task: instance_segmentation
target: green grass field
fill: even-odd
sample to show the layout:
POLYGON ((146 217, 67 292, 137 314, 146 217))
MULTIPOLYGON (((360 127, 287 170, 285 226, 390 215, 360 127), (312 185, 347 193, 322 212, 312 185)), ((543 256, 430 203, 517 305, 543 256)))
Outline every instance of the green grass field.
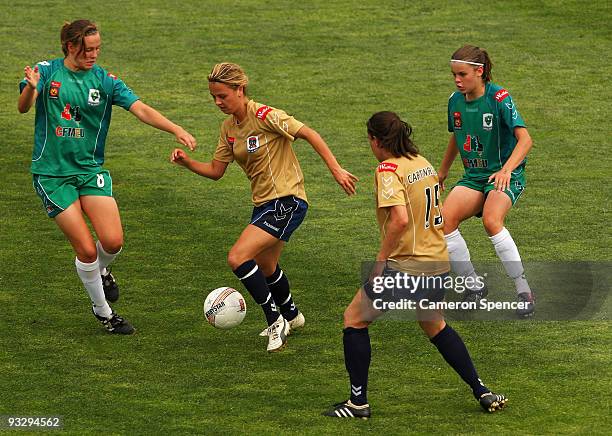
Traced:
MULTIPOLYGON (((453 322, 462 335, 485 382, 511 397, 508 409, 494 415, 483 413, 464 385, 414 323, 390 321, 371 326, 373 353, 368 394, 374 417, 368 422, 335 421, 319 415, 327 406, 348 396, 342 349, 342 313, 358 286, 361 261, 373 259, 379 244, 372 197, 372 173, 376 164, 367 144, 364 123, 375 110, 394 110, 413 123, 417 145, 437 167, 447 143, 446 103, 454 88, 448 62, 451 53, 466 42, 485 47, 492 56, 494 81, 510 90, 534 140, 527 173, 529 187, 506 221, 525 261, 612 261, 610 232, 605 230, 610 204, 610 93, 611 10, 607 1, 531 1, 501 2, 309 1, 301 2, 225 1, 57 2, 27 1, 1 3, 0 114, 0 415, 61 415, 68 434, 407 434, 607 434, 610 429, 611 370, 609 304, 590 321, 556 322, 453 322), (72 249, 46 214, 32 188, 29 168, 33 139, 33 111, 23 116, 15 110, 24 65, 60 56, 59 30, 64 20, 88 17, 100 24, 104 47, 98 63, 119 76, 145 101, 198 137, 197 159, 210 159, 223 115, 212 105, 205 78, 214 63, 228 60, 241 64, 251 78, 250 95, 257 101, 284 109, 320 132, 343 165, 361 179, 356 197, 346 198, 308 143, 296 141, 311 205, 306 221, 293 237, 282 258, 296 301, 307 318, 306 330, 291 337, 286 352, 267 356, 263 339, 256 336, 265 323, 259 310, 245 293, 249 310, 243 325, 226 332, 207 326, 201 310, 206 293, 219 286, 241 286, 226 265, 226 253, 251 215, 249 184, 236 164, 218 183, 201 178, 168 163, 173 137, 142 124, 117 107, 106 147, 106 168, 111 171, 125 231, 125 248, 113 267, 123 294, 113 307, 138 327, 135 337, 108 336, 90 314, 87 296, 74 271, 72 249)), ((461 226, 475 260, 497 259, 478 219, 461 226)), ((462 171, 457 162, 448 181, 457 179, 462 171)))

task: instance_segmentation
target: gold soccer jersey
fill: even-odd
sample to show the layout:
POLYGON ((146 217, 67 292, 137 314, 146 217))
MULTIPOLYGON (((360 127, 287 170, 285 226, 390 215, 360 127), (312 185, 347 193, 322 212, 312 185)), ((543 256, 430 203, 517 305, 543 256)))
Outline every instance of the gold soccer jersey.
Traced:
POLYGON ((259 206, 271 200, 291 195, 307 201, 304 186, 304 177, 298 161, 292 147, 295 135, 304 124, 296 120, 281 110, 249 100, 247 107, 247 115, 242 123, 238 123, 235 117, 231 116, 222 123, 218 145, 214 155, 214 159, 223 162, 231 162, 235 160, 244 171, 251 183, 252 199, 255 206, 259 206))
POLYGON ((379 164, 376 171, 375 182, 377 205, 377 218, 382 237, 384 239, 391 206, 405 206, 408 216, 408 226, 399 243, 388 259, 391 268, 415 275, 435 275, 449 272, 448 255, 442 228, 441 204, 439 200, 440 190, 437 173, 429 162, 420 155, 411 159, 404 157, 387 159, 379 164))

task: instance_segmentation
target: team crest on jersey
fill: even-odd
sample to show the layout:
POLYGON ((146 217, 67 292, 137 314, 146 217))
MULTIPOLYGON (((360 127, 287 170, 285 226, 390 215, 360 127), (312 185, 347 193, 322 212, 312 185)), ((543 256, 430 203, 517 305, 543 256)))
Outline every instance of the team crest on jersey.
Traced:
POLYGON ((507 90, 503 89, 500 90, 495 93, 494 99, 495 98, 497 102, 501 102, 502 101, 509 96, 509 94, 507 90))
POLYGON ((461 112, 454 112, 453 116, 454 122, 454 127, 457 129, 461 129, 462 127, 462 125, 461 112))
POLYGON ((482 123, 482 128, 487 131, 488 131, 492 130, 493 126, 493 114, 491 113, 485 113, 483 114, 482 123))
POLYGON ((108 71, 107 76, 114 80, 117 80, 117 76, 109 72, 108 71))
POLYGON ((260 146, 259 140, 258 136, 251 136, 247 138, 247 152, 250 153, 254 153, 260 146))
POLYGON ((261 107, 256 111, 256 116, 258 119, 265 120, 266 116, 272 111, 272 108, 268 106, 265 105, 261 107))
POLYGON ((49 98, 52 99, 58 99, 61 85, 61 82, 53 81, 51 81, 49 92, 49 98))
POLYGON ((233 137, 227 137, 227 141, 230 147, 233 148, 235 143, 235 138, 233 137))
POLYGON ((100 92, 98 89, 89 89, 88 101, 88 105, 93 106, 97 106, 101 103, 100 92))
POLYGON ((378 172, 394 172, 397 170, 398 166, 397 164, 387 162, 383 162, 378 165, 377 171, 378 169, 378 172))

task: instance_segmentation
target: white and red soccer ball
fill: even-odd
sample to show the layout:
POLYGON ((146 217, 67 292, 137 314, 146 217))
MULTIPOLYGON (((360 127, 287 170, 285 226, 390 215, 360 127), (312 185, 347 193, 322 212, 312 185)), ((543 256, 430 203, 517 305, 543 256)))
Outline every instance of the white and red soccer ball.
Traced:
POLYGON ((246 314, 246 303, 242 295, 236 290, 230 287, 220 287, 209 293, 204 302, 204 314, 208 322, 214 327, 222 329, 228 329, 239 325, 243 320, 246 314))

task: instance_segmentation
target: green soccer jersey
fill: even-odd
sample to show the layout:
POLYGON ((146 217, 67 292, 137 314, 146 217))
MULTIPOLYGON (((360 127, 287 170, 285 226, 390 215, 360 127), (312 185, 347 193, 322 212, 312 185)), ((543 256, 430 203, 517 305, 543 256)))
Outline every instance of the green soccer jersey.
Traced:
POLYGON ((486 83, 484 95, 472 101, 466 101, 464 95, 459 92, 455 92, 450 96, 448 104, 448 131, 454 133, 458 149, 462 159, 466 176, 476 179, 486 179, 492 174, 500 170, 512 153, 516 145, 517 141, 514 135, 514 127, 525 127, 525 123, 518 111, 508 91, 497 85, 490 83, 486 83))
MULTIPOLYGON (((105 142, 111 119, 112 105, 118 105, 127 110, 139 98, 121 80, 95 64, 91 70, 74 72, 64 66, 64 58, 37 63, 40 74, 40 78, 37 88, 38 96, 36 101, 35 136, 31 168, 33 174, 56 176, 66 176, 99 172, 104 159, 105 142)), ((20 82, 20 92, 27 84, 25 79, 20 82)))

